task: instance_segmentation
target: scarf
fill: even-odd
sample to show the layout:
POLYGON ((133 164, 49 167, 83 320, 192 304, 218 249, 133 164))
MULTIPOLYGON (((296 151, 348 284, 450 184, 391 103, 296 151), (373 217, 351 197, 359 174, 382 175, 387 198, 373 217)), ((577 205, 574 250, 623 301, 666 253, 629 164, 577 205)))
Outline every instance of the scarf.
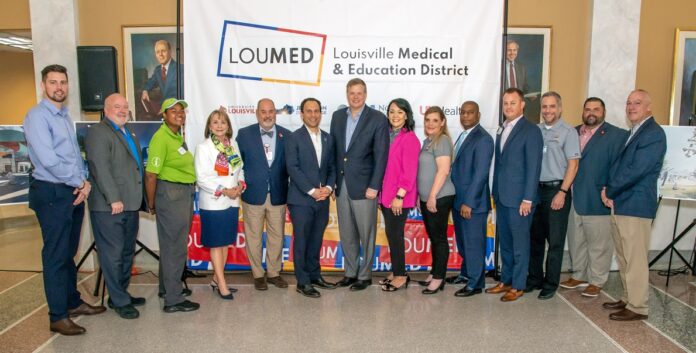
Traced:
POLYGON ((229 175, 230 166, 235 169, 244 165, 241 158, 232 145, 229 140, 224 141, 227 143, 221 142, 216 136, 212 135, 211 139, 214 145, 219 152, 217 156, 214 168, 219 176, 224 176, 229 175))

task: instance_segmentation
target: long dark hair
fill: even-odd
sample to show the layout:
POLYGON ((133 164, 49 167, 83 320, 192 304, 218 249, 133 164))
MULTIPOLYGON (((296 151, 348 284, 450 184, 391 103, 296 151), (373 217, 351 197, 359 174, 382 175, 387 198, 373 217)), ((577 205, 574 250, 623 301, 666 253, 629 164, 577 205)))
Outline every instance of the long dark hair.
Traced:
POLYGON ((408 101, 402 98, 395 98, 388 104, 387 109, 387 117, 388 115, 388 110, 393 103, 400 109, 406 113, 406 118, 405 122, 404 127, 407 131, 412 131, 415 127, 415 121, 413 115, 413 111, 408 101))

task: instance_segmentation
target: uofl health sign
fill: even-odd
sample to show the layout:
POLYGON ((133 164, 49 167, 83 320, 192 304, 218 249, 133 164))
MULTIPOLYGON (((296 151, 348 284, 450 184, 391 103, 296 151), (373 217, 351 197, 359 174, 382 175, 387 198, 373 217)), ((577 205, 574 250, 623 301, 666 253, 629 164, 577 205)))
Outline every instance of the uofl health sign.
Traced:
MULTIPOLYGON (((302 125, 298 104, 306 97, 315 97, 322 102, 322 129, 328 130, 332 112, 346 106, 346 81, 359 76, 367 83, 367 104, 386 113, 388 101, 398 97, 407 99, 413 107, 419 137, 423 138, 423 112, 433 105, 441 106, 447 115, 450 133, 456 138, 460 131, 458 107, 466 100, 478 101, 482 116, 481 125, 493 135, 497 127, 501 61, 503 1, 449 0, 429 2, 411 0, 343 1, 298 0, 288 1, 196 0, 184 2, 184 28, 185 98, 189 104, 185 135, 189 145, 194 146, 202 141, 206 118, 212 110, 225 107, 230 115, 234 130, 256 123, 255 110, 259 98, 271 98, 278 109, 277 123, 294 131, 302 125)), ((413 211, 407 229, 407 262, 416 268, 430 263, 430 248, 418 213, 413 211)), ((341 268, 342 262, 335 209, 332 205, 331 221, 325 235, 322 264, 328 268, 341 268)), ((378 236, 376 269, 389 269, 388 246, 381 227, 378 236)), ((240 240, 231 249, 230 263, 237 268, 246 268, 246 258, 243 254, 243 224, 240 228, 240 240)), ((192 265, 207 267, 207 252, 192 239, 190 243, 192 265)), ((292 230, 289 221, 286 226, 286 268, 292 268, 291 248, 292 230)), ((455 243, 450 233, 450 268, 459 267, 455 243)), ((487 264, 492 266, 492 256, 488 256, 487 264)))

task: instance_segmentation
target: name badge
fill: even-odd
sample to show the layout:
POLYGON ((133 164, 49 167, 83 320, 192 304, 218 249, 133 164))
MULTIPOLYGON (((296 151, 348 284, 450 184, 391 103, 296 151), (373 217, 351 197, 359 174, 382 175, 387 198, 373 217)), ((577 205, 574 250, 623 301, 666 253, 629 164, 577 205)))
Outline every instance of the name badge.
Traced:
POLYGON ((272 161, 273 159, 273 152, 269 150, 268 149, 265 153, 267 161, 272 161))
POLYGON ((180 155, 184 155, 187 151, 183 146, 181 148, 180 146, 178 150, 177 150, 180 155))

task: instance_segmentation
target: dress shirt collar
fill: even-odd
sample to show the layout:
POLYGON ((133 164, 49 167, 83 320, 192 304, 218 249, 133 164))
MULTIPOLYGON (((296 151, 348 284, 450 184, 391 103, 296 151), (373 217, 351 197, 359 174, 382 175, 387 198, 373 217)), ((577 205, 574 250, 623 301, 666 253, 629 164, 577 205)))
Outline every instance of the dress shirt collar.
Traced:
POLYGON ((508 126, 512 129, 519 121, 523 116, 524 115, 520 115, 520 116, 516 118, 511 121, 507 121, 507 120, 503 122, 503 126, 506 130, 508 126))
POLYGON ((56 115, 60 115, 64 117, 68 115, 68 110, 67 106, 63 105, 60 109, 58 108, 47 99, 43 98, 40 103, 42 105, 49 110, 50 113, 55 116, 56 115))
POLYGON ((355 119, 353 120, 358 120, 362 114, 365 108, 366 104, 363 104, 363 105, 359 110, 357 113, 356 118, 354 118, 353 117, 352 112, 350 107, 347 107, 347 117, 355 119))

